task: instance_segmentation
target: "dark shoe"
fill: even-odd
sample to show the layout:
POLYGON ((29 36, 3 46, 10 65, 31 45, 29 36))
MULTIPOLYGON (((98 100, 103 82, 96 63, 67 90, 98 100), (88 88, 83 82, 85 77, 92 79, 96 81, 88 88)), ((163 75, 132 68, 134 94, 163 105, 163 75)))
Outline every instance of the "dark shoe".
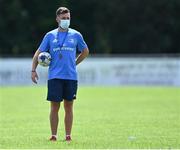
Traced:
POLYGON ((54 136, 53 136, 48 140, 53 141, 57 141, 57 138, 54 136))
POLYGON ((66 141, 69 142, 72 140, 71 137, 72 136, 66 136, 66 141))

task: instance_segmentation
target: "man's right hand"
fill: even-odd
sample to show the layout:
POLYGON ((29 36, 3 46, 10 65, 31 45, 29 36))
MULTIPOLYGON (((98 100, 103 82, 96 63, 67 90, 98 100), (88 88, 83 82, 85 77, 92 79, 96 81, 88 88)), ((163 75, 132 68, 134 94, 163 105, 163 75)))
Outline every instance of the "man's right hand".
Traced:
POLYGON ((37 84, 37 80, 39 79, 38 75, 36 71, 32 71, 31 74, 31 78, 34 83, 37 84))

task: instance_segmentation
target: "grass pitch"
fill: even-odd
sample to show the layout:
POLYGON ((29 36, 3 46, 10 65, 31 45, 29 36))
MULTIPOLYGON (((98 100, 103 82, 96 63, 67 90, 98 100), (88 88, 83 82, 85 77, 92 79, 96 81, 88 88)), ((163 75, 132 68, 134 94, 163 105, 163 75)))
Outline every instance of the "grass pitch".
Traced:
POLYGON ((180 148, 180 88, 156 87, 157 88, 149 87, 80 87, 78 91, 78 98, 75 102, 74 109, 74 123, 72 133, 72 137, 73 141, 69 144, 63 141, 64 137, 64 126, 63 121, 64 113, 63 106, 61 103, 60 116, 60 121, 58 133, 59 138, 57 142, 51 142, 47 140, 50 136, 49 117, 49 102, 46 101, 46 87, 0 87, 0 148, 3 149, 7 148, 26 149, 30 148, 37 149, 82 148, 130 148, 176 148, 180 148))

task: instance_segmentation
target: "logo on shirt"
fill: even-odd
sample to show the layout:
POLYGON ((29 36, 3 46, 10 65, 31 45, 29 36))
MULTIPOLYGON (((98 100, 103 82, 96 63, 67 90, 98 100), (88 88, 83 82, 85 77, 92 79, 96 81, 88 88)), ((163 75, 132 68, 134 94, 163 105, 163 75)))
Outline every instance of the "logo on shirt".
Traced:
POLYGON ((74 48, 69 47, 65 47, 59 48, 61 47, 55 47, 57 48, 53 48, 53 50, 54 52, 62 50, 67 51, 74 51, 74 48))
POLYGON ((74 39, 70 39, 67 41, 73 44, 75 43, 75 40, 74 39))
POLYGON ((58 40, 55 38, 53 41, 53 43, 57 43, 58 40))

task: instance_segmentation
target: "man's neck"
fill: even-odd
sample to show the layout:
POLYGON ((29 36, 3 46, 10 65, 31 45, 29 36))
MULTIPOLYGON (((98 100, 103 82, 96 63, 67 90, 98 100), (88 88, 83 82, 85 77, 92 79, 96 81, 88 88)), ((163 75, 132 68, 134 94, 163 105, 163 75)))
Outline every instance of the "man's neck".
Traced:
POLYGON ((62 29, 60 26, 58 29, 59 32, 67 32, 69 30, 67 29, 62 29))

